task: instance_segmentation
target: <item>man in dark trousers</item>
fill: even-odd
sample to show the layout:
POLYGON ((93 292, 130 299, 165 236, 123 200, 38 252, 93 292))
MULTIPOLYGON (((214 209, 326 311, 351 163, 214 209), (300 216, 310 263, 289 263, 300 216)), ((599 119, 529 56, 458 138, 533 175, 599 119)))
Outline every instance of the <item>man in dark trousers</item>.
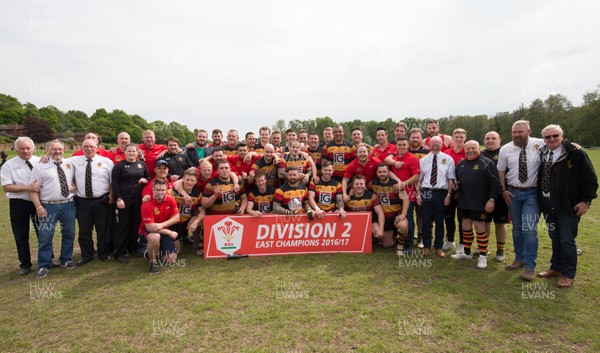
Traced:
POLYGON ((598 181, 592 164, 586 153, 564 141, 564 134, 562 128, 558 125, 548 125, 542 131, 542 135, 546 144, 541 150, 541 164, 538 175, 538 196, 552 243, 552 250, 551 265, 549 269, 538 274, 538 277, 549 278, 560 277, 557 283, 557 287, 564 288, 573 286, 577 265, 577 249, 575 239, 577 235, 580 218, 587 212, 592 200, 597 197, 598 181))

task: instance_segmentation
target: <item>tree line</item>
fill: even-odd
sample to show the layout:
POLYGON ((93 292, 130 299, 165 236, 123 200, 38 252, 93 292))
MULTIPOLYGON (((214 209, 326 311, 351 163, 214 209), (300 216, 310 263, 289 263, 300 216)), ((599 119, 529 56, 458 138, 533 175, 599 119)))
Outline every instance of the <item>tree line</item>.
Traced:
MULTIPOLYGON (((110 112, 102 108, 98 109, 90 116, 80 110, 71 110, 64 112, 52 105, 40 108, 29 102, 22 104, 17 98, 0 93, 0 124, 25 124, 29 135, 36 141, 49 141, 55 131, 62 133, 67 137, 72 137, 75 132, 86 132, 93 131, 99 133, 105 143, 116 143, 116 137, 120 131, 126 131, 131 135, 132 141, 142 141, 142 131, 149 129, 154 130, 157 141, 162 142, 170 136, 175 136, 181 141, 187 142, 194 141, 197 129, 191 130, 186 126, 174 121, 166 123, 160 120, 149 122, 138 114, 131 115, 122 110, 116 109, 110 112)), ((461 115, 438 118, 442 132, 449 133, 459 127, 467 131, 469 139, 475 139, 481 142, 486 132, 493 130, 499 132, 505 142, 510 139, 512 122, 521 119, 530 120, 533 136, 539 136, 542 128, 551 123, 561 124, 568 139, 584 145, 600 145, 600 84, 596 89, 585 93, 581 106, 575 106, 562 94, 549 95, 546 99, 535 99, 528 106, 522 105, 511 111, 499 112, 492 116, 484 115, 461 115)), ((356 119, 351 121, 339 122, 344 128, 348 139, 353 128, 359 127, 363 132, 365 142, 374 144, 377 127, 382 126, 387 128, 391 136, 397 121, 391 118, 384 120, 368 120, 356 119)), ((310 132, 322 132, 324 128, 337 124, 332 118, 326 116, 306 119, 277 120, 272 128, 284 131, 289 128, 304 129, 310 132)), ((428 118, 406 117, 400 121, 406 122, 409 129, 416 127, 424 128, 424 121, 428 118)), ((240 130, 241 137, 246 132, 240 130)), ((230 129, 224 125, 223 130, 230 129)))

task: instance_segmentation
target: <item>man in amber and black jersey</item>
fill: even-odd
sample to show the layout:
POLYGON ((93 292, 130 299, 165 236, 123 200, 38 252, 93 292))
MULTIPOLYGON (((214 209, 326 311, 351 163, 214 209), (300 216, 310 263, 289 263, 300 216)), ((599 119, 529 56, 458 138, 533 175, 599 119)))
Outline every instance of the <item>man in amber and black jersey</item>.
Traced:
POLYGON ((254 183, 255 185, 251 192, 248 193, 248 201, 246 213, 250 214, 255 217, 259 217, 263 214, 267 214, 273 212, 273 204, 275 189, 271 186, 267 185, 266 175, 264 171, 259 170, 254 177, 254 183))
POLYGON ((237 192, 230 175, 230 167, 228 161, 221 161, 218 165, 218 176, 206 185, 203 194, 201 204, 203 208, 208 210, 210 215, 229 214, 234 214, 241 215, 245 212, 247 204, 247 198, 242 184, 237 192))
POLYGON ((298 170, 301 183, 306 186, 309 182, 312 175, 316 175, 316 167, 312 159, 305 153, 300 154, 300 142, 294 139, 289 146, 289 153, 286 153, 281 159, 278 165, 278 175, 280 179, 286 179, 286 170, 290 168, 294 168, 298 170))
POLYGON ((300 183, 298 170, 294 168, 287 169, 287 181, 281 187, 276 190, 273 205, 274 213, 281 214, 286 214, 307 213, 307 211, 312 211, 309 206, 308 201, 308 189, 301 183, 300 183))
POLYGON ((374 238, 379 239, 383 237, 385 222, 385 217, 379 199, 376 194, 366 189, 366 178, 362 175, 356 175, 351 179, 352 191, 352 196, 350 196, 348 201, 345 202, 345 209, 349 212, 373 212, 373 217, 372 233, 374 238))
POLYGON ((385 217, 384 233, 382 243, 383 247, 391 247, 394 243, 394 236, 397 236, 398 244, 398 255, 401 256, 408 229, 408 222, 406 218, 408 207, 408 199, 405 192, 396 190, 395 183, 390 177, 389 165, 382 163, 377 168, 377 178, 370 183, 370 188, 379 198, 385 217))
POLYGON ((333 212, 338 210, 341 218, 345 220, 346 213, 344 209, 344 204, 341 192, 341 185, 337 180, 332 179, 333 169, 331 162, 327 161, 323 161, 322 171, 323 175, 317 182, 312 181, 309 186, 309 203, 312 209, 315 210, 315 214, 318 219, 322 219, 325 212, 333 212))
POLYGON ((190 232, 193 233, 198 229, 205 215, 205 210, 200 207, 202 195, 201 191, 195 187, 198 177, 198 172, 196 168, 189 168, 183 172, 183 179, 181 179, 182 186, 185 191, 187 198, 181 193, 174 188, 167 190, 167 194, 175 199, 179 210, 180 217, 179 222, 170 228, 178 233, 178 240, 185 240, 190 232))
POLYGON ((277 171, 277 159, 275 153, 275 147, 270 143, 264 146, 264 154, 260 158, 256 160, 252 166, 252 170, 249 172, 247 182, 253 185, 255 176, 258 171, 263 171, 266 176, 267 185, 275 188, 278 186, 277 171))
POLYGON ((307 152, 311 157, 317 169, 317 176, 321 177, 321 157, 323 148, 320 144, 319 139, 319 135, 315 132, 310 132, 308 139, 308 145, 307 152))
POLYGON ((341 182, 346 168, 353 158, 353 144, 350 142, 345 140, 343 127, 339 124, 336 124, 333 129, 333 140, 326 144, 323 149, 321 157, 322 161, 327 160, 331 161, 334 168, 333 179, 341 182))

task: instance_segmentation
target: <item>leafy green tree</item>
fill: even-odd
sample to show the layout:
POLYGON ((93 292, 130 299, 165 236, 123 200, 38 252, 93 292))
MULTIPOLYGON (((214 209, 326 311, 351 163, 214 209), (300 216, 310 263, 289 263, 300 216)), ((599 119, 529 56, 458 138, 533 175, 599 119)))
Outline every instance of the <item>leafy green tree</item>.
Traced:
POLYGON ((58 122, 63 119, 64 113, 54 106, 50 105, 39 109, 39 117, 49 122, 50 125, 52 129, 56 131, 56 130, 58 126, 58 122))
POLYGON ((9 95, 0 94, 0 124, 4 124, 19 123, 23 122, 25 117, 25 112, 20 102, 15 98, 9 95))

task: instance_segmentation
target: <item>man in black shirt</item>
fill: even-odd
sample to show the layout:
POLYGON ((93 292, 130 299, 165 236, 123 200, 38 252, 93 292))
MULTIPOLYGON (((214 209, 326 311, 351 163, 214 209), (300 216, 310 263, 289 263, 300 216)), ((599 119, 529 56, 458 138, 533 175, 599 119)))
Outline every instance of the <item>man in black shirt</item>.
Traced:
MULTIPOLYGON (((493 212, 487 216, 486 223, 486 232, 489 236, 491 233, 491 223, 493 219, 495 227, 496 245, 496 256, 493 261, 499 262, 503 262, 505 258, 504 252, 507 233, 506 225, 508 222, 508 207, 501 196, 496 200, 493 212)), ((501 139, 499 134, 493 130, 485 134, 484 140, 485 150, 481 152, 481 155, 487 157, 497 166, 501 144, 501 139)))
POLYGON ((475 226, 477 243, 480 253, 477 266, 482 269, 487 267, 487 248, 489 237, 485 230, 486 214, 493 212, 495 201, 501 189, 496 167, 490 159, 480 156, 480 147, 476 141, 472 140, 464 144, 467 159, 460 161, 456 169, 456 175, 459 188, 458 211, 462 219, 464 252, 459 251, 450 257, 456 259, 471 260, 470 250, 474 239, 473 232, 473 223, 475 226))
POLYGON ((194 167, 194 165, 186 154, 181 152, 179 148, 179 140, 175 137, 169 137, 167 140, 167 147, 168 149, 165 154, 158 159, 167 161, 169 172, 167 178, 169 181, 174 182, 182 178, 185 170, 189 168, 194 167))

